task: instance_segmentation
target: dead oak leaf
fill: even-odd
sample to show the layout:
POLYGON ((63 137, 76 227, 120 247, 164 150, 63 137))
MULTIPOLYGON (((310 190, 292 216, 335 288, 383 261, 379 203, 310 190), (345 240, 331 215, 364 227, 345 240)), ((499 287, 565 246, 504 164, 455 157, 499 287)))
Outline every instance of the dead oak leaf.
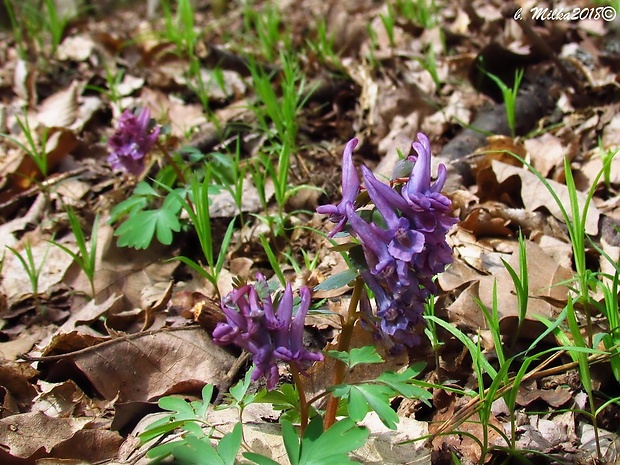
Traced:
MULTIPOLYGON (((554 217, 562 221, 564 220, 561 210, 554 197, 547 188, 536 175, 522 168, 515 167, 501 162, 493 161, 492 168, 499 183, 503 182, 511 176, 518 176, 521 180, 521 195, 525 208, 529 211, 533 211, 541 207, 545 207, 554 217)), ((549 185, 555 193, 572 221, 570 203, 570 198, 567 186, 547 178, 549 185)), ((596 207, 590 203, 587 213, 585 224, 585 229, 587 234, 594 235, 598 234, 598 222, 600 213, 596 207)), ((587 194, 581 191, 577 191, 578 210, 582 213, 586 204, 587 194)))
POLYGON ((6 453, 13 457, 24 458, 32 458, 36 453, 40 457, 51 451, 57 445, 69 439, 91 422, 93 418, 54 418, 38 412, 14 415, 0 420, 0 444, 6 453))
MULTIPOLYGON (((562 284, 572 279, 572 272, 558 264, 550 257, 534 242, 526 241, 527 268, 529 287, 527 309, 522 333, 534 338, 538 335, 535 328, 542 325, 537 322, 536 315, 540 315, 553 320, 559 314, 559 310, 550 302, 566 302, 568 288, 562 284)), ((504 268, 491 276, 486 276, 481 279, 479 293, 481 302, 488 308, 492 308, 493 302, 493 290, 495 283, 497 287, 497 302, 501 303, 498 309, 500 320, 500 325, 504 334, 515 334, 514 330, 517 323, 519 310, 513 281, 508 271, 504 268)), ((506 262, 518 273, 520 269, 518 253, 514 252, 506 262)))
POLYGON ((235 358, 222 348, 214 344, 204 330, 197 326, 174 330, 146 333, 130 338, 120 338, 72 357, 75 365, 88 379, 96 390, 106 399, 113 399, 118 395, 117 402, 148 401, 173 393, 199 391, 204 384, 211 383, 217 384, 227 372, 235 358))

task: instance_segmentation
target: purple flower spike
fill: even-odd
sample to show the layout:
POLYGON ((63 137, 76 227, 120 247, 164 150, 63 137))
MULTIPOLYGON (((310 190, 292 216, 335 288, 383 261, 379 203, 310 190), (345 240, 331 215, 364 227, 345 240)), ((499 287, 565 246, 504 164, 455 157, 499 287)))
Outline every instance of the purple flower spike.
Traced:
POLYGON ((218 323, 212 334, 214 343, 223 345, 232 343, 252 354, 255 367, 251 379, 255 381, 262 377, 267 378, 267 386, 269 390, 274 388, 279 378, 277 364, 278 359, 293 364, 297 370, 304 372, 312 363, 323 359, 322 353, 308 351, 303 344, 303 335, 304 323, 310 304, 311 296, 308 288, 302 287, 300 291, 301 301, 297 313, 293 318, 293 296, 291 284, 287 284, 285 291, 275 310, 271 295, 262 292, 268 288, 266 280, 263 275, 258 275, 256 284, 243 286, 233 291, 223 298, 221 306, 226 318, 226 323, 218 323))
POLYGON ((345 209, 347 203, 354 203, 359 192, 360 188, 359 178, 355 169, 352 155, 354 150, 358 143, 358 139, 354 138, 347 143, 343 154, 342 171, 343 169, 342 179, 342 199, 339 205, 324 205, 317 207, 316 211, 321 214, 330 215, 330 221, 338 224, 327 236, 332 237, 343 229, 347 221, 345 209))
POLYGON ((446 241, 446 232, 457 220, 451 216, 451 201, 440 192, 446 181, 447 173, 444 165, 439 165, 437 180, 431 185, 431 151, 429 139, 420 132, 412 145, 417 155, 398 162, 391 179, 409 178, 403 186, 400 182, 393 186, 380 182, 367 167, 362 166, 362 174, 373 211, 356 209, 354 203, 359 186, 355 183, 355 196, 352 190, 346 191, 352 185, 348 178, 354 171, 350 151, 345 150, 343 166, 343 200, 336 206, 321 206, 317 211, 331 215, 330 219, 338 223, 337 230, 347 227, 349 232, 359 240, 366 261, 360 274, 373 293, 376 304, 375 317, 369 317, 367 308, 365 323, 374 329, 380 341, 389 341, 389 350, 396 351, 403 345, 413 346, 419 342, 415 327, 422 321, 425 300, 436 291, 436 285, 433 281, 434 276, 443 271, 452 260, 452 252, 446 241))
POLYGON ((113 169, 126 171, 135 175, 139 175, 144 169, 146 155, 152 148, 156 141, 161 129, 160 125, 151 126, 150 112, 147 108, 143 108, 137 115, 129 109, 125 110, 119 119, 117 128, 108 141, 108 145, 111 151, 108 160, 113 169))

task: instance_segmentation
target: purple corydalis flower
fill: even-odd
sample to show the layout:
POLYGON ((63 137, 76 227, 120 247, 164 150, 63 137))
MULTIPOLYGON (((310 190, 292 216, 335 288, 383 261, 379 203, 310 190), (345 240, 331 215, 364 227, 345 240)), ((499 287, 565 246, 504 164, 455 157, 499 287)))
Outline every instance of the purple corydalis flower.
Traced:
MULTIPOLYGON (((361 272, 361 276, 373 292, 376 304, 376 314, 374 326, 382 340, 390 339, 392 348, 396 348, 402 343, 413 347, 420 339, 415 333, 415 326, 422 321, 425 300, 437 290, 433 277, 443 271, 452 260, 451 250, 446 241, 446 232, 457 220, 451 216, 451 201, 440 192, 446 182, 446 169, 444 165, 439 166, 437 180, 431 184, 431 159, 430 144, 427 137, 420 133, 412 145, 417 155, 401 161, 395 168, 397 181, 394 186, 379 181, 367 167, 362 166, 362 175, 370 201, 374 206, 374 214, 368 215, 355 208, 355 197, 344 197, 338 206, 320 207, 319 212, 345 214, 344 218, 338 218, 340 228, 348 227, 349 232, 359 240, 365 259, 365 268, 361 272)), ((345 153, 346 158, 342 164, 349 167, 349 172, 353 171, 351 153, 345 153)), ((343 171, 343 188, 346 183, 343 171)))
POLYGON ((275 310, 272 298, 268 293, 264 295, 263 290, 268 289, 266 279, 259 274, 255 285, 246 285, 234 290, 222 299, 221 307, 227 319, 227 323, 219 323, 213 331, 213 339, 215 343, 223 345, 232 343, 251 353, 256 367, 251 376, 254 382, 262 376, 267 377, 267 386, 270 390, 274 388, 279 378, 278 374, 277 361, 281 360, 293 364, 296 369, 303 372, 312 362, 322 360, 322 353, 308 351, 303 344, 303 335, 304 323, 310 304, 311 297, 309 289, 305 287, 300 288, 301 301, 296 314, 293 318, 293 294, 291 285, 287 284, 283 295, 275 310))
POLYGON ((130 109, 126 109, 119 118, 117 129, 108 140, 108 145, 111 151, 108 160, 113 169, 126 171, 135 175, 139 175, 144 169, 146 155, 152 148, 156 141, 161 129, 159 125, 151 126, 150 111, 146 108, 142 108, 137 115, 130 109))
POLYGON ((343 229, 347 221, 346 210, 347 203, 354 203, 359 192, 360 188, 359 178, 355 169, 352 156, 354 150, 358 143, 358 139, 354 138, 347 143, 343 154, 342 171, 342 201, 337 205, 324 205, 317 207, 316 211, 321 214, 329 215, 331 221, 337 224, 333 230, 327 236, 332 237, 343 229))

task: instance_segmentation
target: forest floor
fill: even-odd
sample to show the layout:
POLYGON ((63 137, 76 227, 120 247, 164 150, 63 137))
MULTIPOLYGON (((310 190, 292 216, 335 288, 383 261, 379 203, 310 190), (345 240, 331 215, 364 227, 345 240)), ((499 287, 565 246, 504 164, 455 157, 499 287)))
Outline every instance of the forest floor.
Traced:
MULTIPOLYGON (((149 18, 143 2, 79 10, 61 26, 46 12, 23 1, 15 26, 0 29, 0 252, 3 256, 0 295, 0 462, 6 464, 144 463, 144 449, 137 440, 162 397, 175 394, 194 399, 207 382, 225 390, 243 376, 249 365, 236 363, 239 353, 213 344, 209 335, 223 316, 218 302, 238 281, 253 281, 259 272, 272 279, 275 267, 295 287, 314 287, 347 266, 325 235, 333 226, 315 207, 341 201, 341 154, 350 138, 360 139, 353 160, 386 177, 420 131, 430 138, 434 165, 447 164, 448 178, 444 190, 459 221, 447 235, 455 261, 439 278, 435 314, 461 332, 493 367, 499 368, 496 334, 508 357, 517 355, 507 374, 513 376, 523 365, 521 356, 534 342, 540 355, 517 386, 513 412, 499 395, 483 422, 473 354, 454 333, 439 327, 434 347, 420 326, 421 344, 386 361, 373 374, 426 362, 420 379, 457 389, 434 389, 431 402, 398 398, 392 402, 405 428, 412 425, 431 437, 415 444, 420 455, 357 461, 371 463, 498 463, 510 456, 500 432, 515 430, 513 448, 533 463, 617 463, 620 388, 614 356, 618 353, 617 287, 620 250, 620 157, 609 159, 620 146, 620 23, 613 7, 578 1, 563 8, 586 19, 550 17, 528 18, 529 7, 552 7, 546 2, 507 6, 503 2, 409 1, 197 1, 186 16, 176 10, 149 18), (143 172, 135 176, 110 168, 107 141, 126 108, 148 108, 153 119, 164 128, 143 172), (180 186, 168 156, 187 173, 210 176, 210 258, 188 218, 161 185, 180 186), (546 321, 557 322, 580 288, 573 278, 581 273, 588 287, 588 302, 574 300, 582 341, 564 323, 540 341, 546 321), (574 218, 570 201, 575 200, 585 235, 583 263, 575 258, 575 239, 557 202, 574 218), (510 267, 529 283, 522 313, 510 267), (208 268, 210 278, 172 257, 186 257, 208 268), (495 294, 497 333, 482 309, 493 309, 495 294), (570 166, 577 192, 567 187, 565 166, 570 166), (513 105, 492 76, 516 94, 513 105), (526 160, 549 184, 543 181, 509 152, 526 160), (584 342, 588 351, 555 350, 584 342), (120 227, 132 214, 139 222, 120 227), (577 353, 589 357, 580 367, 577 353), (480 437, 490 446, 482 452, 480 437)), ((320 350, 338 338, 340 314, 346 313, 352 289, 346 285, 313 293, 313 310, 306 321, 308 342, 320 350)), ((318 363, 306 381, 314 393, 322 387, 333 366, 318 363)), ((369 342, 358 327, 353 344, 369 342)))

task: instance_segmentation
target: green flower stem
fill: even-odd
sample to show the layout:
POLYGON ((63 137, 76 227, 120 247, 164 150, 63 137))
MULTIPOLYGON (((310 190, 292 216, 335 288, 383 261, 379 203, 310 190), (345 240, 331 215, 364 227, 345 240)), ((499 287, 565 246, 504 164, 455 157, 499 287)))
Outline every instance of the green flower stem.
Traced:
POLYGON ((301 415, 301 424, 300 429, 301 431, 300 436, 304 436, 303 435, 308 424, 309 414, 308 416, 309 405, 307 401, 303 384, 302 379, 299 372, 294 363, 289 363, 290 369, 298 392, 300 405, 301 415))
MULTIPOLYGON (((343 322, 337 350, 341 352, 348 352, 353 334, 354 325, 358 318, 357 309, 360 297, 364 287, 364 282, 362 278, 357 276, 346 318, 343 322)), ((338 407, 338 399, 331 394, 327 402, 325 415, 323 421, 325 431, 334 424, 338 407)), ((346 370, 346 365, 342 361, 336 360, 333 386, 338 385, 344 381, 346 370)))
POLYGON ((168 151, 159 140, 155 142, 157 146, 162 153, 167 162, 171 165, 176 174, 178 179, 181 183, 185 185, 186 181, 185 177, 180 169, 178 165, 173 159, 168 151))

